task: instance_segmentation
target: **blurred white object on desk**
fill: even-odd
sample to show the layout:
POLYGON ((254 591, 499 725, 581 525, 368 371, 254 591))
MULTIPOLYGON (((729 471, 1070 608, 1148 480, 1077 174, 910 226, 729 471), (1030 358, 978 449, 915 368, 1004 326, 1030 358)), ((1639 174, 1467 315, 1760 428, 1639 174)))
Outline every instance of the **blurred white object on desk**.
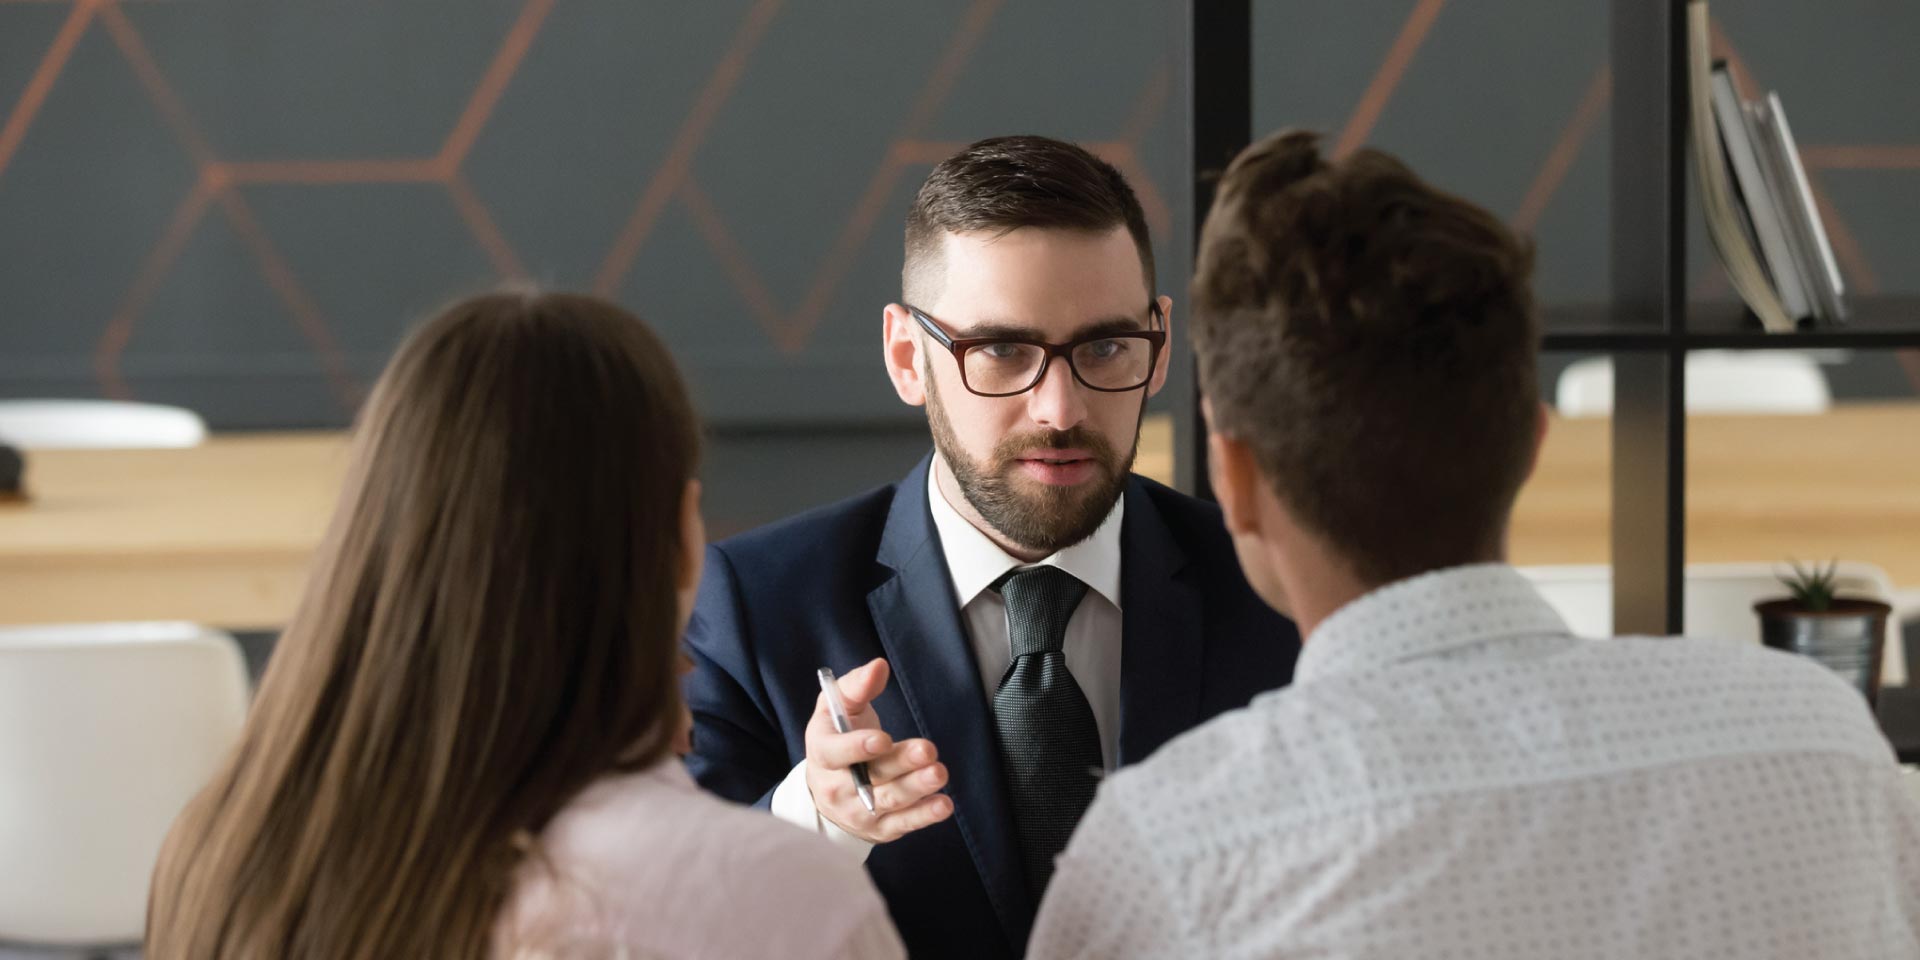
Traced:
POLYGON ((160 405, 100 400, 0 400, 0 441, 25 449, 152 449, 196 447, 206 440, 207 430, 203 419, 188 409, 160 405))

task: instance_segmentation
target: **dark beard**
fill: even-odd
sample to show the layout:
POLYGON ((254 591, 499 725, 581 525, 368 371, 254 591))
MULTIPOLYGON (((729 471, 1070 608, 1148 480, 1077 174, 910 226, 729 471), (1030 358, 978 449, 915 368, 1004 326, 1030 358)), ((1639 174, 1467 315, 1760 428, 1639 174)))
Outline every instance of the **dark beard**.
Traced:
POLYGON ((1048 555, 1086 540, 1101 526, 1122 493, 1137 453, 1139 429, 1136 421, 1135 441, 1121 459, 1103 437, 1085 428, 1011 435, 1000 440, 986 465, 972 460, 963 450, 947 416, 932 377, 927 378, 929 422, 935 445, 951 469, 965 499, 990 526, 1021 548, 1048 555), (1101 475, 1077 488, 1041 486, 1036 492, 1019 490, 1013 477, 1018 459, 1046 449, 1081 448, 1091 453, 1101 475))

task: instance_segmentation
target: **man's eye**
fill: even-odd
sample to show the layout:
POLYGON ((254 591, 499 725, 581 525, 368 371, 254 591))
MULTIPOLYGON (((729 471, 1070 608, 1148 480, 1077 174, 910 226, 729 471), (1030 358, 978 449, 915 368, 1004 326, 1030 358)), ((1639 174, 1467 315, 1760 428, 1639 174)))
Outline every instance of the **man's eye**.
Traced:
POLYGON ((980 351, 990 358, 997 360, 1011 360, 1020 357, 1023 352, 1020 344, 1006 343, 995 343, 981 347, 980 351))
POLYGON ((1102 340, 1088 344, 1087 349, 1089 356, 1094 359, 1103 361, 1114 359, 1126 352, 1129 344, 1122 340, 1102 340))

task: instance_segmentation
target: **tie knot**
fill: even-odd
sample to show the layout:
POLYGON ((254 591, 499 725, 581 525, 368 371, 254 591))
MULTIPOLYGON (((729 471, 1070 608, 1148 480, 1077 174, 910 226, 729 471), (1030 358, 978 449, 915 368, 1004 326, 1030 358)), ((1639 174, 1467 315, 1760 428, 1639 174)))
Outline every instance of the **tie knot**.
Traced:
POLYGON ((1088 589, 1085 583, 1057 567, 1040 566, 1011 572, 994 583, 993 588, 1003 596, 1007 605, 1012 652, 1015 658, 1031 653, 1061 652, 1068 622, 1088 589))

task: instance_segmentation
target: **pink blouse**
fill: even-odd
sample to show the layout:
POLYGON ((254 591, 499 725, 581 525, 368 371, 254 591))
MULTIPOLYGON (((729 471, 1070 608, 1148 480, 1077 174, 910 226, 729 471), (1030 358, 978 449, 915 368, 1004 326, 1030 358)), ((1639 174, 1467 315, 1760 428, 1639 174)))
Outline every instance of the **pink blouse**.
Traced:
POLYGON ((903 958, 905 953, 882 902, 859 861, 824 840, 759 811, 734 805, 699 790, 676 758, 640 772, 604 778, 590 785, 551 822, 519 870, 494 932, 494 955, 505 958, 557 957, 632 960, 659 958, 903 958))

